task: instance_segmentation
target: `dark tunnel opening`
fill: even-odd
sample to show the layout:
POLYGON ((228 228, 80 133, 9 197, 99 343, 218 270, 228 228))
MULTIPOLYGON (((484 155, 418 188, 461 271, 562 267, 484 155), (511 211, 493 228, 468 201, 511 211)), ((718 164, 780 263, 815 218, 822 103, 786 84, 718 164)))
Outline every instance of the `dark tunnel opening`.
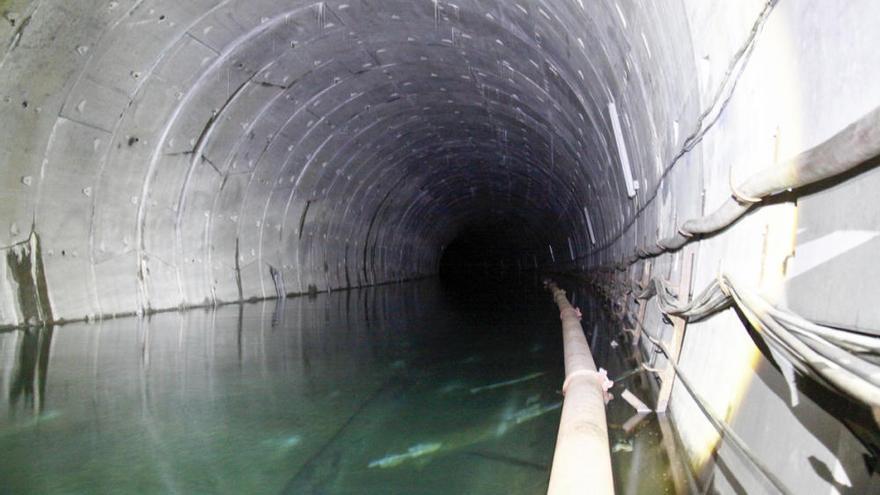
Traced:
MULTIPOLYGON (((521 223, 511 219, 500 219, 496 221, 470 225, 460 230, 457 235, 443 250, 439 263, 438 274, 441 280, 450 290, 473 291, 478 286, 490 291, 504 285, 510 287, 532 282, 524 279, 527 275, 536 275, 539 266, 536 246, 540 243, 521 223)), ((550 254, 541 252, 541 263, 550 254)))

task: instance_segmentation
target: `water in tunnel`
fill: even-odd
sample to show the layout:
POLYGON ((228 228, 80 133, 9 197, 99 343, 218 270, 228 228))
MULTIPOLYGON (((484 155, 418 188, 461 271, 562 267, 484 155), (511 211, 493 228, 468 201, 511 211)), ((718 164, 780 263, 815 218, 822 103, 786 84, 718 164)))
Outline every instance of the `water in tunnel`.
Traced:
MULTIPOLYGON (((3 360, 10 363, 0 436, 5 461, 0 469, 5 489, 13 493, 125 492, 162 493, 539 493, 545 491, 561 406, 558 320, 545 294, 512 289, 462 295, 433 280, 198 311, 164 313, 136 324, 127 319, 30 329, 0 337, 3 360)), ((638 467, 642 474, 619 484, 653 492, 672 489, 658 427, 649 420, 622 428, 613 443, 622 473, 638 467), (651 461, 630 462, 631 452, 651 461)), ((620 426, 632 414, 624 407, 608 416, 620 426)), ((595 321, 596 340, 605 324, 605 319, 595 321)), ((606 341, 595 348, 614 354, 606 341)))
POLYGON ((186 0, 0 0, 0 406, 0 491, 51 493, 75 491, 355 493, 377 491, 562 493, 547 478, 566 447, 566 410, 589 375, 602 446, 582 469, 608 464, 619 493, 876 493, 880 447, 880 335, 877 198, 880 123, 876 25, 880 11, 870 0, 821 4, 804 0, 705 1, 521 0, 186 0), (556 303, 564 334, 584 340, 585 353, 564 351, 556 303), (593 369, 574 369, 571 355, 587 355, 593 369), (566 288, 565 296, 540 290, 543 279, 566 288))

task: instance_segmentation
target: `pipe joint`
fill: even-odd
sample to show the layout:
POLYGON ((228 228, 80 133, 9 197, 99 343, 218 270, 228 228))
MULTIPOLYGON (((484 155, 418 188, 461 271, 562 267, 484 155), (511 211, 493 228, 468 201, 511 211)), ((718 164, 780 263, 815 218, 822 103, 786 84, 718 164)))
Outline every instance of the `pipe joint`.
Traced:
POLYGON ((569 373, 564 382, 562 388, 563 395, 566 395, 568 388, 573 380, 579 377, 587 377, 595 381, 602 390, 603 394, 607 393, 615 383, 608 378, 607 371, 602 367, 597 371, 584 369, 576 370, 571 373, 569 373))

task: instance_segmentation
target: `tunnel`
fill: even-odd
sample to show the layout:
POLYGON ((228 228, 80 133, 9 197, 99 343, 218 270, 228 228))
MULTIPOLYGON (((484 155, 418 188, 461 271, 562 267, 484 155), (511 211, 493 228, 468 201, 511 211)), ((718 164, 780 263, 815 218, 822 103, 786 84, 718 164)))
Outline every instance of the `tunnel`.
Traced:
MULTIPOLYGON (((647 0, 68 0, 0 0, 0 361, 1 459, 29 466, 0 469, 16 494, 76 491, 370 493, 373 485, 320 485, 348 468, 347 442, 371 443, 354 433, 378 398, 337 407, 354 413, 313 447, 306 432, 325 433, 317 424, 257 445, 273 450, 271 482, 250 471, 235 478, 218 456, 176 467, 156 460, 192 448, 164 423, 144 426, 156 484, 125 484, 126 463, 105 473, 98 460, 121 457, 98 433, 80 438, 69 431, 91 414, 53 405, 91 402, 125 411, 121 417, 156 417, 170 404, 153 399, 172 381, 202 380, 213 394, 227 355, 245 363, 257 347, 264 371, 303 365, 292 381, 310 379, 302 400, 312 400, 327 379, 356 380, 365 340, 397 375, 424 386, 431 357, 391 359, 404 348, 444 350, 466 367, 482 360, 497 383, 561 391, 563 359, 556 308, 540 282, 556 279, 579 308, 592 352, 617 383, 608 406, 615 485, 620 493, 652 493, 643 470, 679 493, 880 493, 878 371, 880 312, 873 302, 880 290, 876 111, 880 98, 876 44, 880 8, 871 2, 647 0), (625 384, 653 409, 641 441, 620 425, 625 384), (80 467, 49 453, 55 439, 92 456, 80 467), (483 345, 502 348, 520 368, 465 355, 483 345), (801 344, 823 355, 832 365, 802 364, 801 344), (203 469, 221 483, 200 486, 189 473, 203 469), (111 395, 144 404, 141 412, 125 410, 111 395), (854 371, 857 383, 827 373, 839 367, 854 371), (298 326, 299 340, 266 331, 298 326), (769 169, 780 182, 768 187, 756 178, 769 169), (813 174, 815 162, 835 164, 834 173, 813 174), (205 329, 237 327, 235 338, 205 329), (116 369, 123 384, 97 378, 116 369), (81 474, 64 482, 58 472, 72 469, 81 474), (306 444, 312 456, 289 460, 306 444)), ((538 493, 545 490, 560 404, 542 395, 502 418, 493 435, 506 438, 522 421, 546 451, 539 463, 479 450, 461 440, 403 442, 355 470, 396 474, 408 493, 538 493), (507 463, 509 485, 446 484, 470 464, 453 460, 448 444, 482 462, 507 463), (434 463, 449 471, 435 480, 426 474, 434 463)), ((198 432, 202 403, 195 397, 173 403, 198 432)), ((224 391, 244 394, 245 382, 228 379, 224 391)), ((208 407, 204 421, 228 421, 208 407)), ((277 391, 254 400, 279 402, 277 391)), ((397 400, 387 387, 374 397, 397 400)))

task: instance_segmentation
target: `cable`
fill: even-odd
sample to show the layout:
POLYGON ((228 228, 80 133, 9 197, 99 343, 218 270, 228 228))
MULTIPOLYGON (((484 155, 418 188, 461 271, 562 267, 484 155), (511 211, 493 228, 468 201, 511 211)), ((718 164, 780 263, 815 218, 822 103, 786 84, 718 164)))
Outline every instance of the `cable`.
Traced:
POLYGON ((730 226, 751 209, 765 199, 785 191, 794 190, 847 173, 872 158, 880 155, 880 106, 850 124, 822 143, 799 154, 783 163, 761 170, 733 189, 734 193, 712 213, 685 221, 674 235, 661 239, 647 248, 638 248, 629 257, 618 263, 617 267, 625 267, 643 258, 648 258, 679 249, 693 240, 714 234, 730 226), (744 202, 739 201, 739 197, 749 198, 744 202))
MULTIPOLYGON (((774 8, 779 0, 768 0, 753 24, 748 36, 730 60, 722 80, 716 90, 711 103, 697 118, 695 129, 691 133, 685 140, 678 152, 663 169, 654 188, 651 193, 628 220, 622 225, 619 232, 613 237, 608 239, 587 255, 592 255, 609 247, 626 233, 639 216, 656 198, 665 179, 678 162, 700 143, 707 132, 712 128, 726 108, 732 96, 738 82, 749 61, 757 40, 774 8)), ((682 244, 675 249, 680 248, 682 244)))
MULTIPOLYGON (((729 274, 721 274, 688 303, 679 303, 676 292, 666 281, 657 277, 650 279, 646 286, 632 291, 636 298, 646 300, 656 297, 658 305, 663 313, 697 321, 734 305, 743 313, 762 340, 785 377, 791 391, 793 405, 797 404, 797 392, 794 377, 794 369, 825 387, 870 406, 875 421, 880 426, 880 366, 864 359, 861 355, 880 356, 880 338, 848 332, 818 325, 788 311, 775 307, 756 292, 746 287, 729 274)), ((679 369, 670 352, 662 342, 648 333, 643 331, 644 336, 667 356, 669 364, 695 402, 713 426, 741 453, 782 493, 789 493, 783 484, 750 450, 743 440, 725 423, 716 417, 679 369)), ((627 292, 629 286, 611 281, 613 286, 606 289, 606 293, 627 292)))
POLYGON ((758 470, 780 493, 787 494, 791 493, 782 482, 749 448, 746 444, 726 423, 715 416, 709 408, 705 401, 693 388, 685 376, 671 357, 672 355, 663 343, 648 334, 644 334, 650 341, 668 357, 667 361, 684 387, 708 420, 724 439, 750 461, 758 470))
POLYGON ((863 355, 880 355, 880 338, 846 332, 814 324, 793 313, 775 307, 755 292, 745 287, 729 274, 722 274, 688 303, 680 305, 674 291, 662 279, 654 278, 646 289, 636 296, 642 300, 656 296, 661 311, 693 321, 701 320, 734 304, 746 317, 767 346, 774 360, 779 366, 789 385, 793 404, 797 404, 797 393, 794 378, 794 369, 828 388, 844 394, 872 408, 876 420, 880 411, 880 366, 863 358, 863 355))

